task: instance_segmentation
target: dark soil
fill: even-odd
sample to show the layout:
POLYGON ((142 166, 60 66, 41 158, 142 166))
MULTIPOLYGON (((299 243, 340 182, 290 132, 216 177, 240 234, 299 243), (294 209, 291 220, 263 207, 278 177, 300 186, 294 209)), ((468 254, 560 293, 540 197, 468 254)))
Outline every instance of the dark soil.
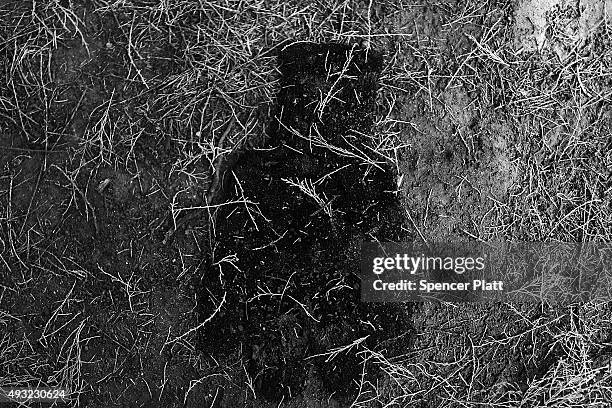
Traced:
MULTIPOLYGON (((370 306, 359 301, 358 261, 361 242, 374 240, 391 241, 405 239, 403 215, 396 194, 393 174, 384 166, 375 167, 349 155, 370 155, 368 138, 373 122, 373 111, 382 59, 379 54, 339 44, 298 44, 281 51, 279 65, 282 76, 276 119, 272 125, 265 146, 243 152, 233 172, 228 204, 216 210, 215 242, 210 263, 203 272, 199 299, 201 319, 209 318, 224 295, 227 303, 201 332, 201 348, 212 352, 243 343, 248 345, 246 352, 250 374, 256 381, 256 391, 266 399, 277 400, 289 398, 302 390, 312 366, 322 379, 327 391, 342 397, 353 396, 361 368, 354 354, 350 358, 341 354, 332 364, 321 364, 326 358, 305 359, 370 334, 369 341, 380 340, 379 331, 390 338, 400 332, 403 325, 394 321, 390 306, 370 306), (331 205, 331 214, 300 189, 287 183, 287 179, 313 181, 320 197, 331 205), (317 104, 330 90, 336 94, 319 116, 317 104), (326 74, 338 72, 344 67, 344 78, 326 74), (223 261, 235 255, 232 263, 223 261)), ((394 315, 402 315, 400 306, 394 315)))

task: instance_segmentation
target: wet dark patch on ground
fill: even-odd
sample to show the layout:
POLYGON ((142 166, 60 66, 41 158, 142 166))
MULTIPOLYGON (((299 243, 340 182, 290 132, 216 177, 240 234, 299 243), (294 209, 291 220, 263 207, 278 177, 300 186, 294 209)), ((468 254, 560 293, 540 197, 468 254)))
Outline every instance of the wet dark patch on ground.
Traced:
MULTIPOLYGON (((385 241, 407 239, 402 227, 403 217, 395 190, 394 175, 371 154, 369 136, 372 128, 378 76, 382 67, 382 57, 373 52, 338 44, 317 45, 308 43, 292 45, 281 52, 278 62, 282 76, 277 114, 265 146, 244 152, 232 172, 225 203, 215 212, 215 243, 211 253, 211 263, 203 273, 199 301, 202 320, 209 318, 223 301, 222 307, 201 332, 201 349, 212 352, 243 343, 251 347, 246 352, 249 374, 254 378, 257 392, 267 399, 277 400, 294 396, 302 390, 310 368, 314 367, 329 392, 348 397, 356 391, 354 383, 361 371, 358 356, 341 354, 330 363, 322 364, 327 357, 307 358, 350 343, 368 334, 373 342, 380 332, 391 338, 404 329, 403 324, 382 317, 393 313, 394 306, 369 306, 360 302, 357 269, 361 242, 375 240, 385 241)), ((398 306, 395 314, 400 316, 402 307, 398 306)))

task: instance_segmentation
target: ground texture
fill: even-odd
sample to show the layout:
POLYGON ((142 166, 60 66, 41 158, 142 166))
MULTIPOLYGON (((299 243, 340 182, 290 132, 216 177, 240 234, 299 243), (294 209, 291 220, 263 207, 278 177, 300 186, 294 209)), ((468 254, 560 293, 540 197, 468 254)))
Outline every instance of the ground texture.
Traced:
POLYGON ((506 304, 366 304, 359 302, 359 281, 355 274, 361 241, 392 240, 415 242, 522 241, 610 242, 612 235, 612 89, 611 6, 608 1, 435 2, 369 1, 78 1, 2 1, 0 13, 0 386, 60 386, 69 389, 69 406, 341 407, 428 406, 609 406, 612 400, 612 306, 605 300, 569 306, 506 304))

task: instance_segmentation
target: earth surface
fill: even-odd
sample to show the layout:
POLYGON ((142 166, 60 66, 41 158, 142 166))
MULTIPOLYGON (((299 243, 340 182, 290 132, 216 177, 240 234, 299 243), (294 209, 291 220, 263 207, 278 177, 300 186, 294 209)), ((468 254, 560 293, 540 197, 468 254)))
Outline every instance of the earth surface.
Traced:
POLYGON ((168 2, 55 1, 3 3, 0 7, 0 52, 3 62, 0 113, 0 386, 61 386, 69 391, 66 405, 94 407, 227 407, 538 406, 606 406, 611 400, 612 310, 608 301, 577 305, 515 304, 361 303, 357 272, 362 242, 587 241, 610 242, 612 160, 608 2, 325 2, 168 2))

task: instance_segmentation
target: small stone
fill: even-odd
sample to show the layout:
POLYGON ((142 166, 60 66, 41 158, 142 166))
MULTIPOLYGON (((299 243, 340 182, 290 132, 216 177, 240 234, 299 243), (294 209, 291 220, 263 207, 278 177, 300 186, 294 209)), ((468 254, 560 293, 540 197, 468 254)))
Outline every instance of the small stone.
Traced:
POLYGON ((98 193, 102 194, 105 189, 107 188, 111 181, 110 178, 105 178, 107 179, 103 180, 98 184, 97 189, 98 193))

